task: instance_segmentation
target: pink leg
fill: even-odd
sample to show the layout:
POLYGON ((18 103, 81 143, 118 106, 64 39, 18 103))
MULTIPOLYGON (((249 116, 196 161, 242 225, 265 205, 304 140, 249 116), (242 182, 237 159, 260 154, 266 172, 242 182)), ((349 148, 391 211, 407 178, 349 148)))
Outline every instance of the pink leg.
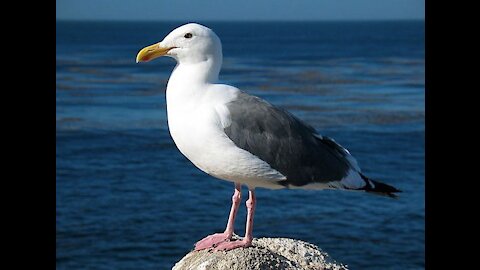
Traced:
POLYGON ((221 250, 226 250, 226 251, 241 247, 248 247, 252 245, 253 235, 253 223, 254 215, 256 204, 256 200, 255 193, 252 188, 249 192, 249 198, 246 202, 247 212, 246 231, 245 236, 242 240, 232 241, 228 241, 222 242, 217 245, 214 250, 216 251, 221 250))
POLYGON ((237 214, 239 205, 241 200, 241 184, 235 182, 235 191, 232 197, 232 204, 230 213, 226 228, 223 233, 218 233, 210 235, 199 241, 195 245, 195 250, 201 250, 214 247, 219 243, 229 240, 233 237, 234 229, 235 218, 237 214))

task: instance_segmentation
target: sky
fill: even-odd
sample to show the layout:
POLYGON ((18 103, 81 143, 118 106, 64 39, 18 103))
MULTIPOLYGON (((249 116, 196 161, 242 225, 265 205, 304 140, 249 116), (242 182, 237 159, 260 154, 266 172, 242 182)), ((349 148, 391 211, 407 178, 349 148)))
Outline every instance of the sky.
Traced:
POLYGON ((263 20, 282 20, 293 21, 312 20, 316 21, 331 20, 406 20, 413 19, 422 21, 425 17, 425 0, 169 0, 56 0, 56 20, 100 20, 153 21, 221 21, 229 20, 240 21, 263 20))

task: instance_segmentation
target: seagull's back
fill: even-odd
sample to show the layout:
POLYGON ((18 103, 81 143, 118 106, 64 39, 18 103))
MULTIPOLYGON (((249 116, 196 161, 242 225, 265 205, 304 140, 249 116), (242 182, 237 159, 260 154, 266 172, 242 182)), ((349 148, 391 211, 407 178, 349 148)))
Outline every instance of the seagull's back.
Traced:
POLYGON ((241 92, 236 98, 227 105, 231 119, 231 124, 225 128, 226 135, 239 147, 253 153, 287 177, 279 183, 287 187, 300 187, 313 183, 326 184, 330 182, 339 181, 346 177, 351 170, 359 170, 355 161, 346 150, 331 139, 318 134, 315 129, 297 118, 284 109, 274 106, 262 99, 241 92))

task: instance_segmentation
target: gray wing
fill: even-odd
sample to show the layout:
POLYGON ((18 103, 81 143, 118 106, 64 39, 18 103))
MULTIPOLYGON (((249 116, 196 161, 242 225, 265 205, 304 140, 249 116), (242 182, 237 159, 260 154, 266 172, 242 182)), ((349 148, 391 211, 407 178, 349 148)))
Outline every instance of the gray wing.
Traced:
POLYGON ((349 170, 352 165, 348 159, 348 152, 334 141, 327 137, 319 135, 314 128, 306 124, 285 110, 274 106, 259 98, 240 92, 239 96, 227 105, 231 118, 231 125, 224 129, 227 136, 239 147, 253 154, 268 163, 273 168, 287 177, 281 184, 287 186, 301 186, 312 183, 325 183, 333 181, 339 181, 347 175, 349 170))

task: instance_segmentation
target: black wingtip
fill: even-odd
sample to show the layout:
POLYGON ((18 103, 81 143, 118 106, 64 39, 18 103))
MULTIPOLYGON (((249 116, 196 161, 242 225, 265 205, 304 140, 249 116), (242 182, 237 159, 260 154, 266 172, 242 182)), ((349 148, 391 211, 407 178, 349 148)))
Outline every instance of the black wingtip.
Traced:
POLYGON ((361 189, 363 190, 376 195, 386 196, 391 198, 398 199, 399 196, 394 193, 398 193, 402 192, 402 191, 390 185, 370 179, 365 176, 362 174, 360 174, 362 178, 366 183, 365 187, 361 189))

